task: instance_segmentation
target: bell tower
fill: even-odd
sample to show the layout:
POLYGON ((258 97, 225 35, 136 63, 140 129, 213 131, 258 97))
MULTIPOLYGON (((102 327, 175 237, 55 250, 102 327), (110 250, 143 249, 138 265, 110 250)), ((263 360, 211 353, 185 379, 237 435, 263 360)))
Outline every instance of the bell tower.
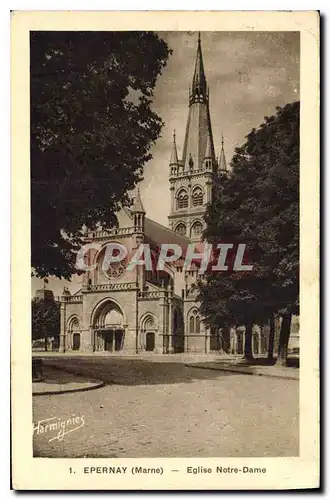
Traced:
POLYGON ((209 90, 205 74, 200 35, 198 37, 195 65, 192 81, 189 91, 189 108, 181 161, 178 156, 175 132, 174 131, 172 150, 169 166, 169 175, 171 198, 171 211, 168 218, 170 228, 174 230, 196 242, 200 240, 204 226, 204 217, 207 205, 211 200, 213 179, 219 168, 216 159, 209 108, 209 90))

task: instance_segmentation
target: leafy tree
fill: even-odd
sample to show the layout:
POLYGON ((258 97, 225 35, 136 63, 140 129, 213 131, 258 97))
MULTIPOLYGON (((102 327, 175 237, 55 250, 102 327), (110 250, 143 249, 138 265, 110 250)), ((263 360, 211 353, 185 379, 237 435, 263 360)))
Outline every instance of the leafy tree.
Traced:
POLYGON ((290 331, 291 316, 299 312, 299 101, 279 108, 274 116, 267 117, 258 130, 253 129, 248 135, 245 145, 237 149, 231 163, 232 169, 231 175, 220 178, 206 216, 207 227, 204 236, 209 242, 216 244, 225 237, 228 242, 247 244, 249 263, 254 266, 251 273, 230 271, 225 273, 210 272, 200 287, 200 299, 202 303, 202 310, 207 323, 229 321, 239 324, 243 321, 246 326, 245 356, 251 359, 252 322, 263 322, 277 314, 282 316, 278 358, 283 364, 286 360, 288 343, 290 331))
POLYGON ((45 350, 47 350, 48 338, 53 337, 58 338, 60 333, 60 304, 51 299, 44 299, 34 298, 31 303, 32 311, 32 340, 45 339, 45 350))
POLYGON ((31 160, 32 266, 37 276, 42 277, 52 275, 69 279, 75 271, 75 251, 81 246, 83 225, 93 229, 98 222, 106 229, 116 224, 115 213, 121 205, 129 205, 128 193, 142 177, 144 164, 151 159, 150 148, 159 136, 163 124, 161 119, 152 109, 152 100, 156 81, 167 61, 170 52, 165 42, 152 32, 48 32, 37 31, 30 34, 31 104, 31 160))

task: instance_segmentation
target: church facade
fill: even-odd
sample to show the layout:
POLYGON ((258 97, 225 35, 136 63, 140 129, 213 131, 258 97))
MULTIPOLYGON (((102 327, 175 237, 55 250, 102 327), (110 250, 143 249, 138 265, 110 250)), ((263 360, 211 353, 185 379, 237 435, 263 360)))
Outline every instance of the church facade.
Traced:
MULTIPOLYGON (((86 234, 86 243, 97 243, 99 250, 89 254, 88 263, 92 269, 84 273, 82 289, 73 296, 65 289, 61 301, 60 351, 107 352, 121 352, 129 354, 145 352, 164 354, 185 352, 192 353, 224 352, 232 354, 243 354, 244 332, 240 330, 214 331, 204 325, 201 317, 194 287, 197 277, 197 270, 186 271, 177 264, 166 264, 163 271, 147 270, 142 266, 137 266, 129 273, 124 262, 113 264, 108 268, 104 265, 106 244, 114 242, 124 245, 130 253, 135 251, 141 243, 147 243, 155 250, 161 243, 175 243, 183 247, 200 241, 205 224, 204 217, 207 205, 211 201, 213 184, 216 176, 227 171, 223 141, 222 137, 220 156, 216 158, 209 108, 209 91, 204 69, 201 42, 199 37, 192 83, 189 93, 189 106, 182 158, 178 159, 175 132, 169 166, 169 183, 171 199, 171 206, 167 227, 161 225, 147 217, 139 191, 131 208, 124 208, 118 214, 118 226, 110 231, 94 231, 86 234)), ((253 338, 253 348, 255 353, 265 352, 267 348, 267 333, 256 327, 253 338)))

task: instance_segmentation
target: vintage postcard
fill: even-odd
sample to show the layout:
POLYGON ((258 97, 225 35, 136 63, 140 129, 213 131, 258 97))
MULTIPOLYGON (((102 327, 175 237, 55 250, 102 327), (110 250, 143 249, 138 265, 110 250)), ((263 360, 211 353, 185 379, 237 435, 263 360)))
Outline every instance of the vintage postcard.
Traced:
POLYGON ((16 11, 11 16, 12 146, 12 486, 18 490, 277 490, 319 488, 319 13, 313 12, 95 12, 16 11))

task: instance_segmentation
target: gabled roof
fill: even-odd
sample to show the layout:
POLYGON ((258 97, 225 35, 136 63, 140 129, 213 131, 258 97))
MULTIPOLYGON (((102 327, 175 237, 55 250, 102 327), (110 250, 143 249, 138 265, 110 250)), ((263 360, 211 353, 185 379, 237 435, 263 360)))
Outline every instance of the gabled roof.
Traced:
POLYGON ((178 233, 173 231, 165 226, 148 218, 145 218, 145 230, 146 242, 150 244, 158 245, 163 243, 166 244, 177 244, 185 248, 190 242, 190 239, 178 233))

